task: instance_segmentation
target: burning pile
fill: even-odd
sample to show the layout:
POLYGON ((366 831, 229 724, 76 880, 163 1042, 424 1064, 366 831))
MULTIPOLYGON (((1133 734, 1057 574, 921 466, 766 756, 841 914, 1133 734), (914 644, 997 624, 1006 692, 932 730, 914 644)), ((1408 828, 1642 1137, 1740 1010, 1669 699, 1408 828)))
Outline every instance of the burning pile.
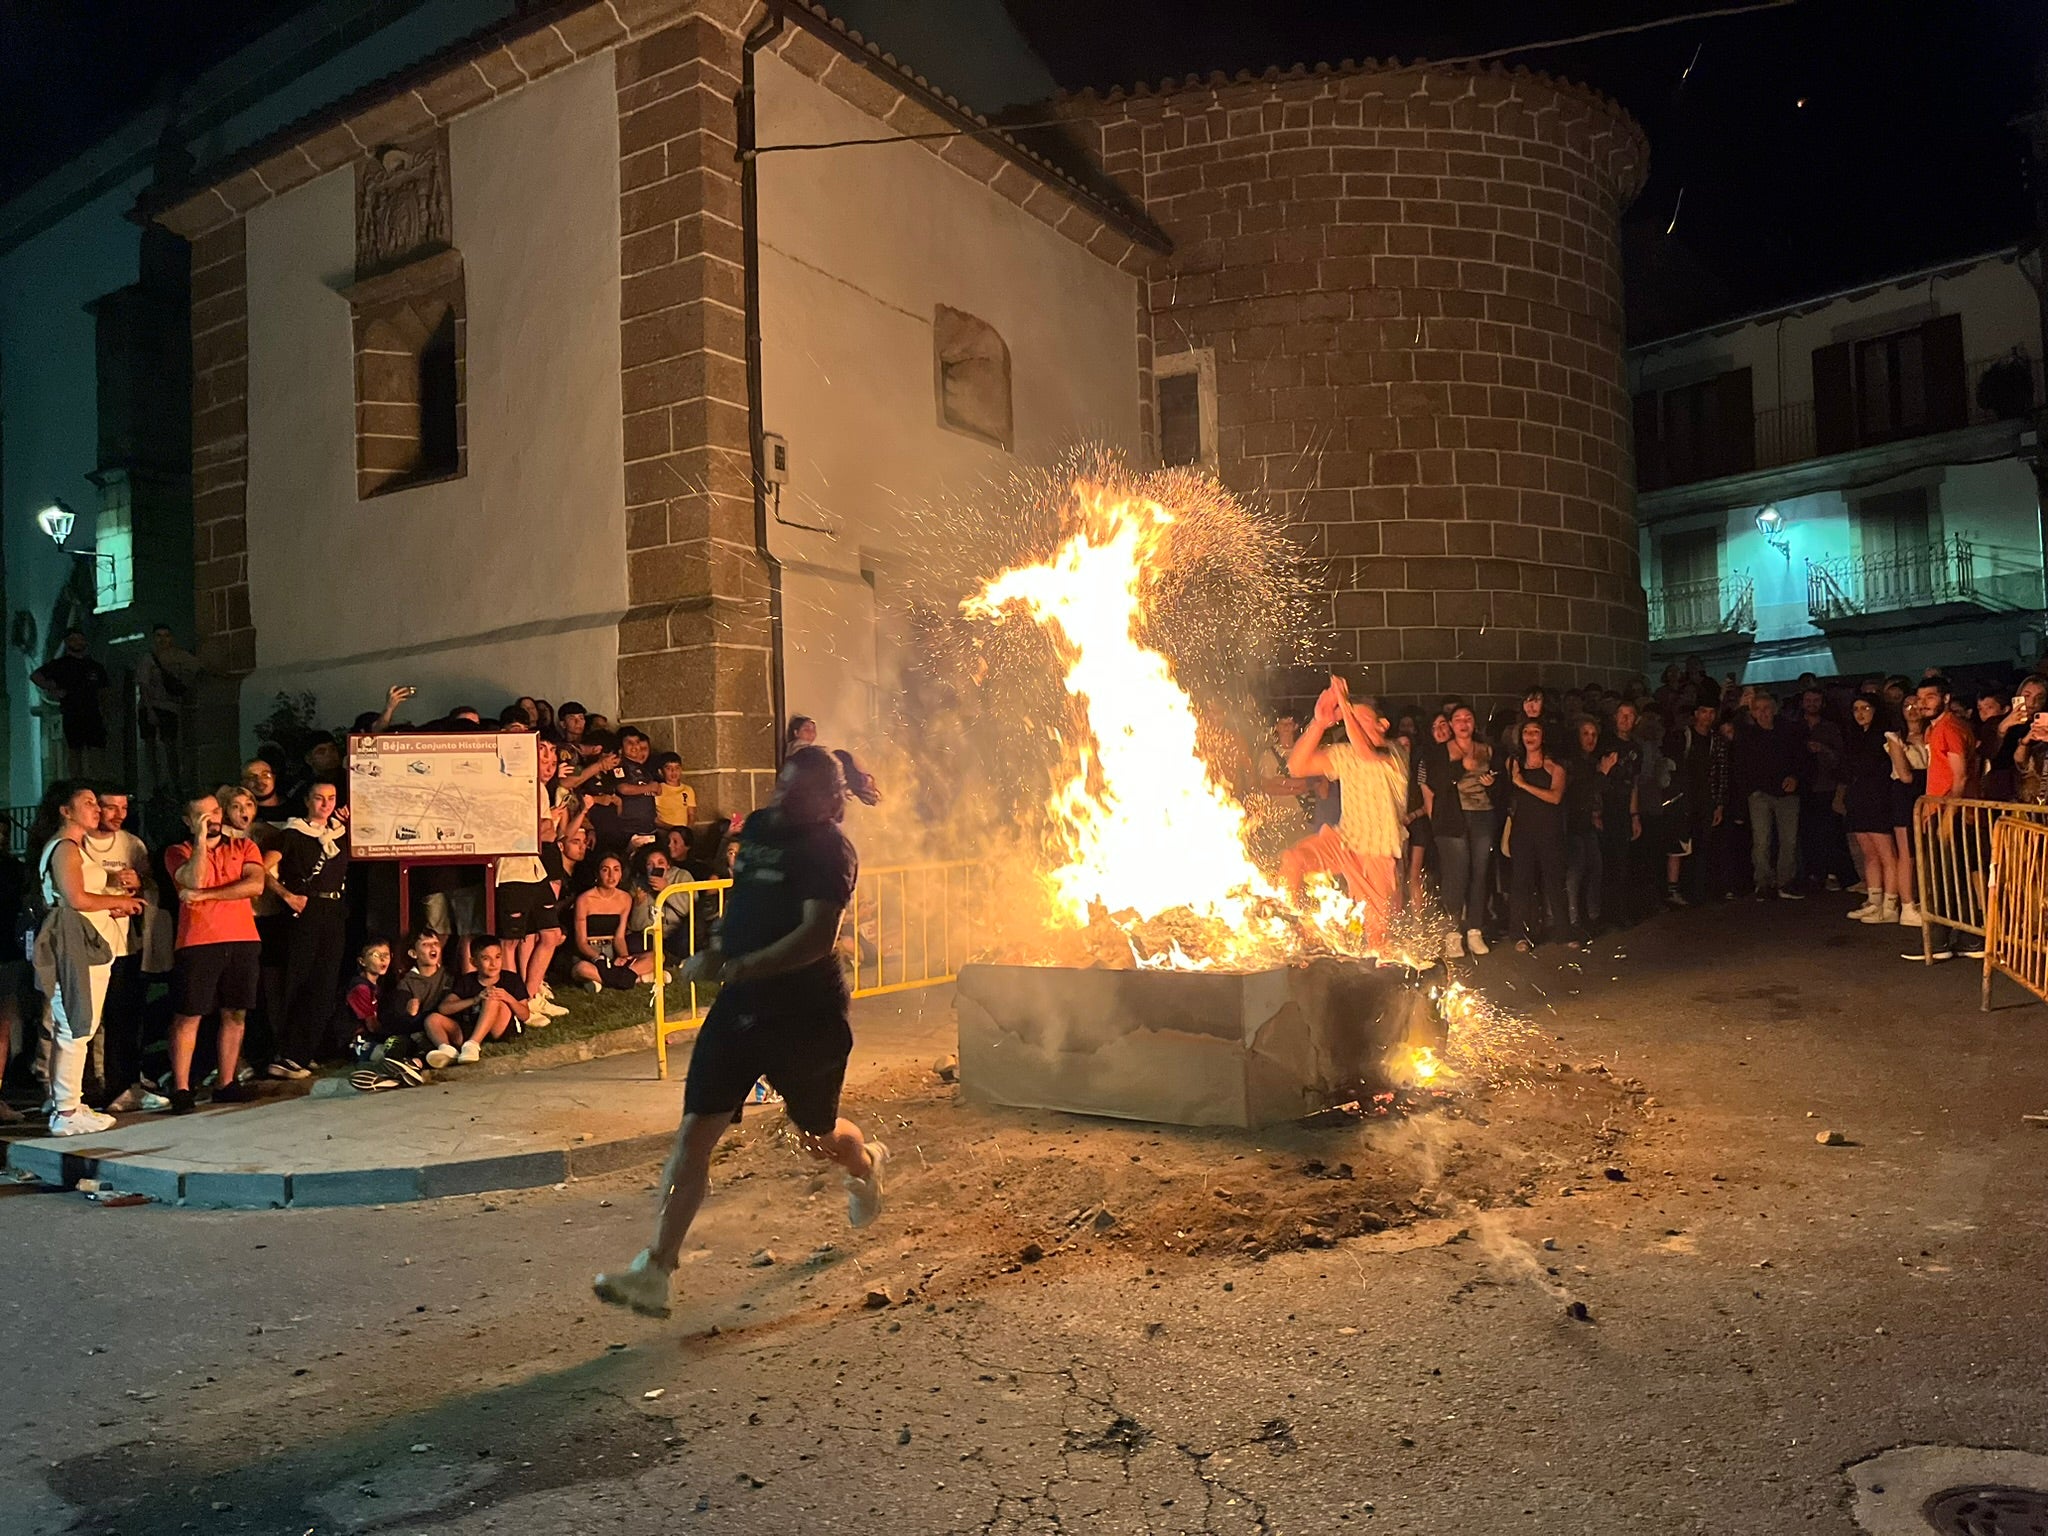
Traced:
MULTIPOLYGON (((1208 685, 1233 670, 1241 680, 1273 637, 1262 630, 1256 594, 1275 594, 1286 610, 1293 550, 1272 520, 1247 511, 1209 478, 1178 471, 1134 479, 1103 462, 1072 476, 1061 493, 1058 543, 1047 557, 1004 569, 960 605, 1000 653, 1048 643, 1062 675, 1066 703, 1051 734, 1059 752, 1055 783, 1043 803, 1036 874, 1045 908, 1024 919, 1021 899, 995 959, 1009 964, 1052 968, 1202 972, 1270 971, 1316 957, 1388 960, 1420 973, 1437 963, 1437 926, 1422 914, 1395 914, 1378 954, 1367 945, 1365 910, 1333 882, 1316 877, 1296 896, 1258 866, 1247 849, 1252 817, 1219 766, 1216 746, 1235 732, 1209 728, 1170 654, 1208 685)), ((1405 1038, 1386 1066, 1404 1086, 1427 1086, 1488 1065, 1514 1026, 1475 993, 1453 982, 1427 992, 1442 1048, 1405 1038)), ((1010 665, 1013 688, 1032 669, 1010 665)))

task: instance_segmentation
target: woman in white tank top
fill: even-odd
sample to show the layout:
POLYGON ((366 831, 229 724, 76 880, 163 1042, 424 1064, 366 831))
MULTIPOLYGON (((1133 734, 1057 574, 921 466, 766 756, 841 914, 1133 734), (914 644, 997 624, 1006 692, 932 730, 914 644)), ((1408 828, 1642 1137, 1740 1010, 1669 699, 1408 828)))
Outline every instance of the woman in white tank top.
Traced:
POLYGON ((83 1079, 92 1036, 98 1027, 115 956, 125 952, 128 922, 141 913, 141 901, 108 888, 108 873, 98 860, 84 857, 82 840, 99 827, 98 799, 90 788, 57 784, 46 802, 42 820, 54 822, 54 830, 37 861, 42 893, 54 921, 66 910, 81 915, 108 945, 108 959, 88 967, 87 1008, 67 1007, 63 986, 45 981, 51 1016, 53 1046, 50 1075, 50 1135, 57 1136, 97 1133, 113 1126, 114 1120, 83 1105, 83 1079))

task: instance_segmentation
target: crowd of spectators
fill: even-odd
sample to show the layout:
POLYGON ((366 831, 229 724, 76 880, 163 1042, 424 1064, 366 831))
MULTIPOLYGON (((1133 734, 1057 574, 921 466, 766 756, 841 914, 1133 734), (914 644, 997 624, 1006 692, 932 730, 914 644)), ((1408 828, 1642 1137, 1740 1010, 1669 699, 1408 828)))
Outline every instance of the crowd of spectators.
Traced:
MULTIPOLYGON (((563 1015, 556 987, 602 991, 661 983, 646 945, 659 894, 673 881, 726 874, 732 853, 730 823, 702 823, 679 756, 654 752, 648 735, 572 704, 521 696, 489 719, 468 706, 417 724, 399 719, 414 690, 392 687, 384 709, 359 715, 346 732, 277 728, 233 783, 176 797, 177 826, 153 846, 138 835, 127 788, 102 779, 72 778, 50 785, 12 881, 15 1009, 3 1062, 22 1052, 47 1092, 43 1110, 53 1135, 98 1132, 122 1111, 191 1111, 202 1099, 231 1104, 254 1093, 254 1079, 303 1080, 326 1062, 358 1062, 358 1088, 401 1086, 434 1071, 477 1062, 487 1046, 563 1015), (530 733, 538 737, 537 854, 496 860, 494 919, 486 933, 483 865, 426 864, 411 871, 411 912, 399 913, 395 867, 350 860, 347 735, 386 733, 530 733)), ((661 910, 672 940, 687 908, 674 901, 661 910)))
MULTIPOLYGON (((1716 900, 1800 901, 1815 892, 1845 890, 1863 898, 1847 915, 1862 923, 1921 928, 1913 866, 1915 805, 1957 797, 2048 804, 2048 676, 2038 674, 1959 692, 1938 672, 1825 683, 1809 673, 1787 687, 1713 679, 1695 659, 1665 671, 1659 687, 1528 689, 1519 705, 1483 718, 1463 699, 1379 716, 1363 723, 1384 763, 1398 763, 1407 783, 1403 900, 1438 915, 1447 956, 1482 955, 1504 940, 1525 951, 1547 942, 1578 946, 1660 909, 1716 900)), ((1336 840, 1349 820, 1341 783, 1288 771, 1312 762, 1347 764, 1329 748, 1306 756, 1297 745, 1299 719, 1284 716, 1254 770, 1270 846, 1302 835, 1336 840)), ((1906 957, 1952 958, 1954 935, 1931 925, 1906 957)), ((1318 732, 1344 733, 1347 722, 1319 704, 1318 732)))

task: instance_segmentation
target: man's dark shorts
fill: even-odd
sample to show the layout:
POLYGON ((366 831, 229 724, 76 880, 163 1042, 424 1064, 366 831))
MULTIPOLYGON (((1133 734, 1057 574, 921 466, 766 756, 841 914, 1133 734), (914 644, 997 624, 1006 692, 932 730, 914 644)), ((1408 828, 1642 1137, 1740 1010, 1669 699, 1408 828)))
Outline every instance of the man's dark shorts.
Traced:
POLYGON ((188 946, 175 951, 171 983, 172 1011, 177 1016, 202 1017, 222 1010, 243 1011, 260 1004, 260 943, 239 941, 188 946))
POLYGON ((727 989, 714 1001, 694 1044, 686 1078, 684 1102, 685 1114, 739 1116, 755 1082, 764 1077, 783 1098, 786 1116, 800 1130, 819 1137, 829 1134, 838 1120, 840 1094, 853 1041, 845 996, 828 993, 748 999, 727 989))

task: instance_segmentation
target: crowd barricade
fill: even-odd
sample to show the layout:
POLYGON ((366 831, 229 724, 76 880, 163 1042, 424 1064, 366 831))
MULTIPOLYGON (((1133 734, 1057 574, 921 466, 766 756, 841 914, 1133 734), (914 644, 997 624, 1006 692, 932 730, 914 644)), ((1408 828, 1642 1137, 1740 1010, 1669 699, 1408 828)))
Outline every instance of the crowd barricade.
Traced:
POLYGON ((1993 974, 2003 974, 2048 1003, 2048 817, 2011 817, 1999 823, 1993 833, 1991 867, 1986 896, 1986 935, 1981 1007, 1989 1011, 1993 974))
MULTIPOLYGON (((700 935, 708 938, 711 924, 723 915, 730 878, 672 883, 663 889, 657 900, 649 933, 649 946, 654 956, 656 977, 669 973, 671 965, 679 969, 698 951, 700 935), (670 955, 665 940, 664 910, 675 901, 686 905, 682 930, 685 941, 681 954, 670 955)), ((708 1010, 711 988, 701 990, 695 982, 685 982, 687 1005, 682 1012, 670 1014, 667 1002, 668 987, 658 982, 653 988, 655 1040, 659 1078, 668 1078, 668 1044, 670 1036, 697 1027, 708 1010)))
POLYGON ((853 995, 859 998, 937 985, 956 979, 960 965, 979 947, 986 920, 986 871, 975 861, 957 860, 887 866, 861 870, 852 911, 853 995))
MULTIPOLYGON (((952 982, 985 933, 987 889, 985 868, 972 860, 887 865, 861 871, 852 907, 842 917, 840 948, 851 950, 852 994, 856 999, 952 982)), ((730 879, 672 883, 661 892, 648 936, 657 975, 686 964, 724 910, 730 879), (662 911, 673 902, 685 902, 684 945, 673 953, 666 941, 662 911)), ((685 982, 685 1007, 671 1011, 667 987, 655 986, 654 1023, 659 1077, 667 1078, 669 1039, 700 1025, 715 989, 685 982)))
POLYGON ((2048 806, 1957 798, 1945 799, 1924 796, 1916 803, 1913 834, 1916 891, 1923 920, 1923 956, 1932 964, 1932 924, 1980 937, 1986 934, 1986 895, 1992 863, 1994 828, 2007 821, 2048 823, 2048 806))

